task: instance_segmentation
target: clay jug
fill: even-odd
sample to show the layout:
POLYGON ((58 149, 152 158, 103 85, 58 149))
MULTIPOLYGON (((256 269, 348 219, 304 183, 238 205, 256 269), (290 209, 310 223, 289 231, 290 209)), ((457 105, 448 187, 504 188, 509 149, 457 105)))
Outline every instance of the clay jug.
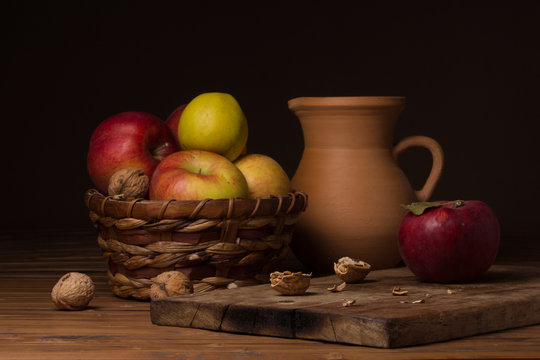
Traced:
POLYGON ((333 272, 333 265, 340 257, 347 256, 368 262, 376 269, 390 268, 398 265, 401 260, 397 244, 397 234, 401 220, 406 211, 401 205, 417 201, 428 201, 440 176, 443 164, 443 150, 435 140, 424 136, 413 136, 405 138, 393 147, 393 135, 396 122, 405 105, 405 97, 301 97, 288 101, 289 108, 298 117, 303 131, 305 147, 298 167, 292 179, 292 186, 307 193, 309 197, 309 205, 297 224, 291 246, 298 259, 312 272, 321 275, 333 272), (413 146, 426 147, 431 153, 433 162, 431 170, 424 186, 418 191, 413 190, 406 176, 397 163, 397 157, 406 149, 413 146))

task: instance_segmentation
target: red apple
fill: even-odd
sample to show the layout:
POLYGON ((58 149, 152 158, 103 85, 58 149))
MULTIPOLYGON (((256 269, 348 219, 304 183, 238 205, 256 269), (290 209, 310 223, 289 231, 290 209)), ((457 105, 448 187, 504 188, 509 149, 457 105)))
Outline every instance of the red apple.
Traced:
POLYGON ((239 169, 228 159, 216 153, 200 150, 184 150, 169 155, 158 165, 150 182, 149 196, 150 200, 192 200, 215 199, 235 197, 246 197, 248 192, 247 182, 239 169))
POLYGON ((493 211, 483 202, 474 200, 466 201, 459 200, 450 202, 414 203, 405 207, 410 210, 403 218, 399 228, 398 241, 399 250, 402 258, 411 271, 422 280, 427 282, 450 283, 473 281, 486 272, 494 262, 498 251, 500 240, 500 230, 499 223, 493 211))
POLYGON ((264 197, 268 197, 272 195, 287 195, 291 190, 290 179, 279 163, 272 158, 262 154, 247 154, 240 157, 233 162, 240 170, 243 174, 248 184, 249 198, 264 197))
POLYGON ((174 138, 175 138, 175 142, 178 149, 181 149, 180 145, 178 141, 178 125, 181 115, 187 104, 183 104, 176 108, 168 117, 166 121, 167 124, 171 130, 172 133, 174 138))
POLYGON ((106 194, 110 177, 118 170, 125 168, 134 168, 143 170, 150 179, 155 168, 162 159, 177 150, 173 137, 166 123, 157 117, 148 113, 137 111, 131 111, 118 114, 106 119, 96 128, 91 137, 87 158, 87 167, 91 179, 99 191, 106 194))

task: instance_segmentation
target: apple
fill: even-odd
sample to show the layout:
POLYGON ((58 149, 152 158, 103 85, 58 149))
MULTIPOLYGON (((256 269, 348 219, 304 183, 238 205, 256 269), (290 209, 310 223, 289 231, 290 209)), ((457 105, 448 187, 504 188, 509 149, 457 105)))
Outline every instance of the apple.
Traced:
POLYGON ((260 154, 247 154, 239 157, 234 163, 240 170, 246 179, 248 186, 248 195, 250 198, 263 197, 268 197, 271 195, 287 195, 291 190, 290 179, 279 163, 272 158, 268 156, 260 154))
POLYGON ((465 201, 458 200, 450 202, 436 202, 414 203, 405 207, 409 210, 403 218, 399 228, 398 237, 398 248, 403 260, 413 273, 423 281, 443 283, 470 282, 478 278, 488 270, 495 260, 500 245, 500 227, 496 216, 492 210, 483 202, 475 200, 465 201))
POLYGON ((149 113, 138 111, 131 111, 118 114, 110 117, 103 121, 94 131, 91 137, 87 157, 87 167, 91 180, 100 192, 107 194, 109 179, 118 170, 126 168, 134 168, 143 170, 150 179, 159 162, 165 157, 177 150, 173 136, 164 121, 149 113))
POLYGON ((240 170, 228 159, 216 153, 202 150, 182 150, 168 156, 157 166, 150 183, 149 196, 150 200, 194 200, 215 199, 235 197, 247 197, 248 187, 246 180, 240 170))
POLYGON ((166 123, 169 127, 175 139, 176 145, 178 149, 180 149, 180 145, 178 139, 178 125, 180 117, 187 104, 184 104, 179 106, 167 117, 166 122, 166 123))
POLYGON ((232 161, 238 157, 246 146, 248 134, 248 128, 247 121, 238 103, 234 97, 229 94, 216 92, 200 94, 189 102, 181 114, 178 126, 178 135, 179 143, 182 149, 187 150, 193 149, 210 151, 220 154, 232 161))

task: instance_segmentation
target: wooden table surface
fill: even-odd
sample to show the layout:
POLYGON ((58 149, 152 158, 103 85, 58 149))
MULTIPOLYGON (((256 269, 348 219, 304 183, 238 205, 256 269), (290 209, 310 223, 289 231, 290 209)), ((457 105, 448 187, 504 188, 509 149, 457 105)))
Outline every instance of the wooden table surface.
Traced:
MULTIPOLYGON (((526 327, 427 345, 395 349, 381 349, 293 339, 243 335, 194 329, 152 325, 150 319, 149 302, 122 299, 114 296, 108 288, 105 271, 105 263, 96 242, 95 234, 90 232, 44 232, 40 233, 8 234, 0 235, 0 359, 251 359, 302 359, 306 358, 327 359, 521 359, 540 358, 540 325, 526 327), (96 285, 96 295, 89 309, 82 311, 57 311, 50 299, 51 289, 61 276, 70 271, 82 272, 92 277, 96 285)), ((513 246, 503 247, 498 263, 535 263, 539 253, 536 241, 520 242, 506 241, 513 246)))

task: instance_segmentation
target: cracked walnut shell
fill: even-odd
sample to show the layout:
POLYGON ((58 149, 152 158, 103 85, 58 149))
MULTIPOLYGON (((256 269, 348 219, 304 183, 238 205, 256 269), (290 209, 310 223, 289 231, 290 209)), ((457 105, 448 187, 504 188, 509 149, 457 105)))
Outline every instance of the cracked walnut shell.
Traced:
POLYGON ((334 269, 337 276, 347 283, 353 283, 362 281, 367 275, 371 270, 371 265, 363 261, 352 259, 348 257, 343 257, 338 260, 338 263, 334 263, 334 269))
POLYGON ((52 289, 51 296, 53 302, 58 309, 73 310, 81 310, 87 307, 89 303, 93 298, 95 293, 95 287, 93 282, 88 275, 76 272, 71 272, 62 276, 52 289))
POLYGON ((271 287, 275 290, 283 294, 288 295, 300 295, 305 293, 309 287, 310 284, 311 274, 305 274, 298 272, 292 273, 291 271, 277 272, 277 271, 270 274, 271 287))

